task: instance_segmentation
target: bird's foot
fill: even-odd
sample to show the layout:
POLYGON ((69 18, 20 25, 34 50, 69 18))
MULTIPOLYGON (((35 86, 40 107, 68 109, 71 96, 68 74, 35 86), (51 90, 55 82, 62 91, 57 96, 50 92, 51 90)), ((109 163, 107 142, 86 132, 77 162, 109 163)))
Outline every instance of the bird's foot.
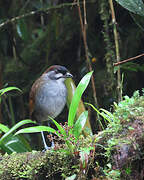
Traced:
POLYGON ((45 151, 54 149, 55 146, 53 141, 52 140, 51 146, 48 146, 46 143, 44 146, 44 150, 42 150, 42 152, 46 152, 45 151))
POLYGON ((55 146, 54 141, 52 141, 51 146, 52 150, 55 146))

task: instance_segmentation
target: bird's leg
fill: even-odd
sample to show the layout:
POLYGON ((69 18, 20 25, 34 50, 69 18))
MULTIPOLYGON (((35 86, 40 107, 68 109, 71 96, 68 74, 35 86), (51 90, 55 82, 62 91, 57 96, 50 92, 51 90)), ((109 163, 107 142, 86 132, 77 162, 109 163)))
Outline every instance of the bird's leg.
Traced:
MULTIPOLYGON (((42 130, 41 132, 42 138, 44 145, 45 150, 51 150, 49 149, 54 148, 54 141, 52 140, 50 148, 47 144, 44 136, 44 132, 42 130)), ((50 128, 49 122, 48 125, 50 128)), ((51 133, 52 132, 48 133, 51 134, 51 133)))
POLYGON ((49 147, 46 143, 46 142, 43 131, 41 132, 42 138, 44 145, 45 150, 48 150, 52 147, 49 147))

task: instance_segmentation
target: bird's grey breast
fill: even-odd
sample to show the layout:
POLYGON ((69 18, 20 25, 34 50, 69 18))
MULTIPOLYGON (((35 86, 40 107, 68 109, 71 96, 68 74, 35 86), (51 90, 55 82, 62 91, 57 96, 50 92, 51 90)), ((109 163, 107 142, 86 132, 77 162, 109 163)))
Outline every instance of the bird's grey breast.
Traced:
POLYGON ((50 116, 54 118, 60 114, 64 107, 66 103, 67 91, 67 90, 64 83, 50 82, 46 82, 48 83, 43 83, 39 89, 36 94, 35 103, 35 109, 39 111, 40 112, 41 110, 41 114, 43 114, 44 119, 48 116, 50 116))

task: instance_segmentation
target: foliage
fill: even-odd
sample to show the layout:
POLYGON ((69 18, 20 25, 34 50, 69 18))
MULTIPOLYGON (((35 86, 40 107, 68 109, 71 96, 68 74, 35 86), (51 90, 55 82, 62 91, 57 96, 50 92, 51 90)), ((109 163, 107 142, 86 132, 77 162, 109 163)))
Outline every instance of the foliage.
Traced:
POLYGON ((120 180, 120 171, 118 170, 113 170, 112 171, 111 166, 109 163, 107 166, 108 168, 104 170, 104 172, 108 179, 119 180, 120 180), (111 169, 111 170, 110 171, 110 169, 111 169))
POLYGON ((130 117, 135 116, 141 116, 143 114, 144 110, 144 106, 143 102, 144 96, 144 92, 142 97, 141 95, 140 97, 140 94, 138 90, 134 92, 132 97, 124 96, 124 100, 119 103, 118 106, 115 102, 114 107, 115 110, 114 115, 118 117, 120 118, 118 119, 122 119, 127 121, 131 120, 129 118, 130 115, 130 117))
MULTIPOLYGON (((108 158, 107 163, 104 170, 105 174, 110 178, 112 177, 115 179, 119 179, 120 175, 120 170, 113 170, 112 165, 111 159, 113 151, 115 151, 115 147, 118 146, 122 146, 122 144, 130 144, 130 140, 131 141, 129 137, 123 137, 125 133, 123 134, 124 131, 129 131, 129 132, 134 130, 129 124, 140 117, 143 119, 144 105, 144 88, 142 91, 142 96, 140 96, 140 92, 138 91, 136 91, 134 92, 132 97, 124 96, 122 101, 118 103, 119 104, 114 103, 114 111, 112 115, 109 111, 109 113, 106 113, 109 117, 111 120, 108 125, 106 129, 102 132, 109 138, 105 141, 107 141, 107 145, 104 148, 106 152, 105 151, 105 156, 108 158)), ((126 171, 127 174, 130 173, 130 170, 128 166, 125 171, 126 171)), ((130 134, 132 133, 127 133, 130 134)))
MULTIPOLYGON (((16 118, 19 119, 25 119, 28 113, 27 105, 29 89, 32 83, 41 73, 45 69, 52 64, 62 64, 68 67, 73 72, 76 77, 77 82, 87 70, 85 59, 81 34, 79 31, 79 18, 77 15, 77 6, 70 4, 65 0, 61 2, 56 0, 42 1, 37 0, 33 1, 21 1, 17 0, 7 3, 3 0, 0 3, 0 14, 1 18, 0 23, 6 22, 5 26, 0 25, 0 67, 2 63, 0 75, 2 78, 2 84, 9 83, 14 86, 20 87, 23 91, 24 95, 22 101, 18 103, 18 108, 15 106, 14 112, 19 116, 25 114, 23 118, 16 118), (19 105, 24 105, 24 114, 19 107, 19 105)), ((108 81, 107 74, 105 77, 105 67, 111 63, 114 55, 113 50, 114 46, 112 34, 112 27, 113 23, 116 23, 119 33, 118 39, 120 40, 121 53, 121 58, 124 59, 140 54, 143 50, 143 33, 140 27, 135 26, 135 25, 131 19, 130 15, 135 19, 135 23, 139 23, 141 17, 141 24, 143 24, 143 0, 115 0, 121 5, 125 8, 122 8, 117 4, 114 8, 116 18, 116 22, 111 22, 111 12, 108 5, 108 1, 100 0, 98 1, 86 1, 86 24, 88 24, 87 33, 88 48, 92 57, 96 59, 93 63, 93 67, 95 71, 94 75, 96 84, 98 101, 101 107, 106 107, 106 102, 109 106, 115 99, 108 92, 109 88, 114 90, 117 88, 111 88, 112 81, 108 81), (104 16, 100 18, 98 12, 104 5, 108 8, 102 12, 104 16), (110 63, 105 63, 105 59, 109 60, 110 63), (129 11, 132 12, 129 16, 129 11)), ((121 126, 120 122, 124 119, 128 121, 131 121, 127 108, 133 116, 134 105, 130 99, 126 97, 123 102, 120 109, 119 104, 115 103, 114 107, 117 111, 113 114, 107 111, 107 113, 102 110, 97 110, 101 113, 104 113, 102 117, 109 124, 106 130, 110 133, 114 133, 114 129, 121 132, 121 126), (130 104, 131 108, 127 105, 127 100, 130 104)), ((139 59, 142 61, 131 64, 124 64, 121 69, 126 73, 124 88, 125 95, 131 96, 132 92, 139 87, 139 90, 143 85, 143 59, 139 59)), ((7 114, 2 108, 3 117, 5 124, 9 124, 9 118, 7 118, 7 114)), ((87 96, 84 97, 86 102, 90 102, 93 104, 91 97, 91 92, 89 92, 87 96)), ((114 139, 109 140, 109 147, 110 147, 118 142, 114 139)), ((95 124, 95 118, 92 118, 92 122, 94 131, 97 132, 97 128, 95 124)), ((1 125, 1 127, 5 133, 10 130, 7 126, 1 125)), ((142 107, 134 111, 140 115, 143 109, 142 110, 142 107)), ((20 98, 13 98, 14 106, 19 99, 20 98)), ((139 108, 138 104, 135 105, 139 108)), ((100 120, 98 121, 102 124, 100 120)))
POLYGON ((27 142, 24 137, 20 136, 13 136, 13 133, 20 127, 26 124, 32 123, 36 123, 31 120, 24 120, 19 122, 11 128, 10 129, 6 126, 2 124, 0 124, 0 128, 1 132, 2 132, 6 133, 0 138, 0 149, 10 154, 14 152, 24 152, 31 151, 30 145, 27 142))
MULTIPOLYGON (((104 155, 107 159, 106 163, 105 164, 104 171, 105 175, 109 178, 119 179, 121 173, 119 169, 113 169, 112 166, 113 161, 112 160, 112 154, 115 149, 116 146, 121 146, 124 144, 130 144, 130 139, 125 137, 123 137, 123 131, 133 131, 134 129, 129 124, 135 120, 133 119, 137 119, 139 118, 143 119, 144 105, 144 89, 143 89, 141 94, 143 95, 141 96, 140 97, 140 93, 141 92, 137 91, 134 92, 132 97, 124 96, 122 101, 118 103, 114 103, 113 108, 113 113, 101 108, 99 110, 91 104, 87 103, 86 104, 91 106, 107 123, 107 128, 105 129, 103 128, 103 130, 100 136, 100 140, 102 138, 103 145, 104 143, 103 147, 105 151, 104 155)), ((129 168, 125 170, 127 174, 131 172, 129 168)), ((99 124, 103 127, 101 122, 99 119, 99 124)))
POLYGON ((144 72, 144 65, 140 65, 135 63, 129 62, 127 63, 122 65, 121 68, 125 70, 137 72, 140 71, 144 72))
MULTIPOLYGON (((124 0, 126 1, 120 0, 116 0, 116 2, 117 2, 123 7, 129 11, 133 13, 130 13, 130 14, 134 21, 143 32, 144 30, 144 25, 143 21, 144 11, 144 4, 142 0, 124 0)), ((128 70, 133 69, 137 69, 137 70, 141 69, 141 70, 143 69, 139 66, 135 64, 138 67, 133 68, 133 67, 129 69, 129 68, 128 66, 128 70)))
MULTIPOLYGON (((77 82, 87 70, 87 67, 85 61, 85 56, 83 48, 83 42, 81 36, 79 18, 77 14, 77 2, 73 4, 73 1, 67 2, 66 0, 62 1, 41 1, 37 0, 33 1, 10 1, 8 4, 3 0, 0 3, 1 10, 0 13, 1 18, 0 23, 0 57, 3 71, 2 74, 3 84, 8 83, 11 85, 19 87, 23 90, 23 99, 20 104, 20 105, 25 107, 22 113, 19 108, 15 107, 14 112, 16 112, 18 117, 17 119, 25 119, 28 112, 27 106, 29 89, 32 83, 41 73, 44 70, 50 65, 55 64, 61 64, 66 66, 76 77, 77 82), (25 116, 21 118, 21 114, 25 116)), ((111 13, 109 7, 109 3, 105 0, 97 1, 86 2, 86 22, 88 23, 87 34, 87 42, 90 55, 96 59, 93 63, 93 69, 95 69, 95 73, 94 73, 97 90, 98 101, 101 106, 105 107, 111 104, 111 102, 115 100, 116 95, 114 91, 116 90, 113 72, 113 61, 115 61, 114 46, 112 31, 111 13), (98 76, 98 74, 103 74, 103 70, 106 72, 106 76, 98 76), (110 72, 109 76, 106 71, 110 72)), ((125 59, 141 52, 143 48, 142 34, 140 29, 131 22, 131 18, 126 10, 117 5, 118 6, 114 6, 115 10, 119 33, 120 45, 122 47, 121 52, 121 57, 125 59), (121 17, 117 15, 121 13, 121 17), (125 17, 127 17, 127 21, 125 21, 125 17)), ((88 103, 88 98, 92 99, 91 90, 89 94, 85 99, 88 103)), ((131 84, 131 73, 130 77, 126 80, 128 84, 127 87, 131 84)), ((4 120, 9 121, 7 114, 3 112, 4 120)), ((18 101, 18 97, 13 100, 15 105, 18 101)), ((130 95, 129 88, 126 93, 126 94, 130 95)), ((82 9, 82 2, 79 3, 82 9)), ((132 92, 135 88, 134 84, 133 87, 132 92)), ((139 81, 140 87, 142 83, 139 81)), ((93 100, 89 102, 93 104, 93 100)), ((138 68, 137 71, 142 70, 138 68)))
POLYGON ((83 112, 79 117, 75 123, 74 121, 78 105, 80 101, 82 95, 88 85, 93 72, 89 72, 82 78, 77 87, 73 97, 72 100, 69 110, 68 120, 68 124, 65 126, 63 126, 50 117, 49 117, 53 122, 57 128, 59 130, 56 130, 52 128, 44 126, 40 126, 27 128, 22 129, 17 132, 16 133, 15 135, 23 133, 32 133, 36 132, 47 131, 53 133, 60 137, 64 140, 68 147, 69 152, 73 152, 75 147, 72 143, 76 143, 81 133, 86 122, 88 116, 88 112, 86 111, 83 112))
MULTIPOLYGON (((10 129, 6 126, 4 124, 0 124, 0 128, 1 134, 4 133, 4 134, 0 139, 0 149, 5 152, 9 153, 9 154, 13 152, 23 152, 30 151, 31 149, 29 145, 25 139, 21 136, 14 137, 12 134, 13 134, 13 132, 21 126, 25 124, 32 123, 34 123, 30 120, 24 120, 18 123, 10 129)), ((1 96, 10 91, 15 90, 21 92, 22 92, 19 88, 13 87, 6 87, 8 88, 4 88, 0 90, 0 99, 1 101, 1 96)))
POLYGON ((8 88, 4 88, 0 90, 0 103, 1 101, 1 96, 8 92, 14 90, 18 90, 16 91, 22 92, 19 88, 15 87, 6 87, 8 88))
POLYGON ((108 144, 111 146, 115 145, 118 143, 120 143, 115 139, 117 138, 113 138, 115 134, 120 133, 122 129, 122 122, 124 121, 128 122, 132 121, 132 118, 137 116, 138 117, 143 115, 144 109, 144 103, 143 105, 144 99, 144 92, 142 97, 141 95, 140 97, 139 91, 135 91, 132 97, 124 96, 122 101, 117 104, 118 103, 114 103, 113 110, 114 108, 114 112, 112 113, 103 109, 102 110, 104 114, 102 115, 100 112, 100 116, 101 115, 108 120, 108 122, 109 122, 107 127, 104 131, 107 133, 113 133, 113 136, 110 140, 109 138, 108 144))
POLYGON ((125 1, 121 0, 116 0, 120 5, 132 12, 138 14, 142 16, 144 16, 144 5, 142 0, 123 0, 125 1))

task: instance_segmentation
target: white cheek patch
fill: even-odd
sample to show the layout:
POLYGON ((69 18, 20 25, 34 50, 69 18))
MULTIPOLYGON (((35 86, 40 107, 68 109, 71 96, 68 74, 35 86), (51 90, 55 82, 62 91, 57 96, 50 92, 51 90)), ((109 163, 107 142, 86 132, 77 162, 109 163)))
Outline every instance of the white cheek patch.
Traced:
POLYGON ((58 79, 60 78, 64 75, 62 73, 58 73, 55 75, 56 79, 58 79))

